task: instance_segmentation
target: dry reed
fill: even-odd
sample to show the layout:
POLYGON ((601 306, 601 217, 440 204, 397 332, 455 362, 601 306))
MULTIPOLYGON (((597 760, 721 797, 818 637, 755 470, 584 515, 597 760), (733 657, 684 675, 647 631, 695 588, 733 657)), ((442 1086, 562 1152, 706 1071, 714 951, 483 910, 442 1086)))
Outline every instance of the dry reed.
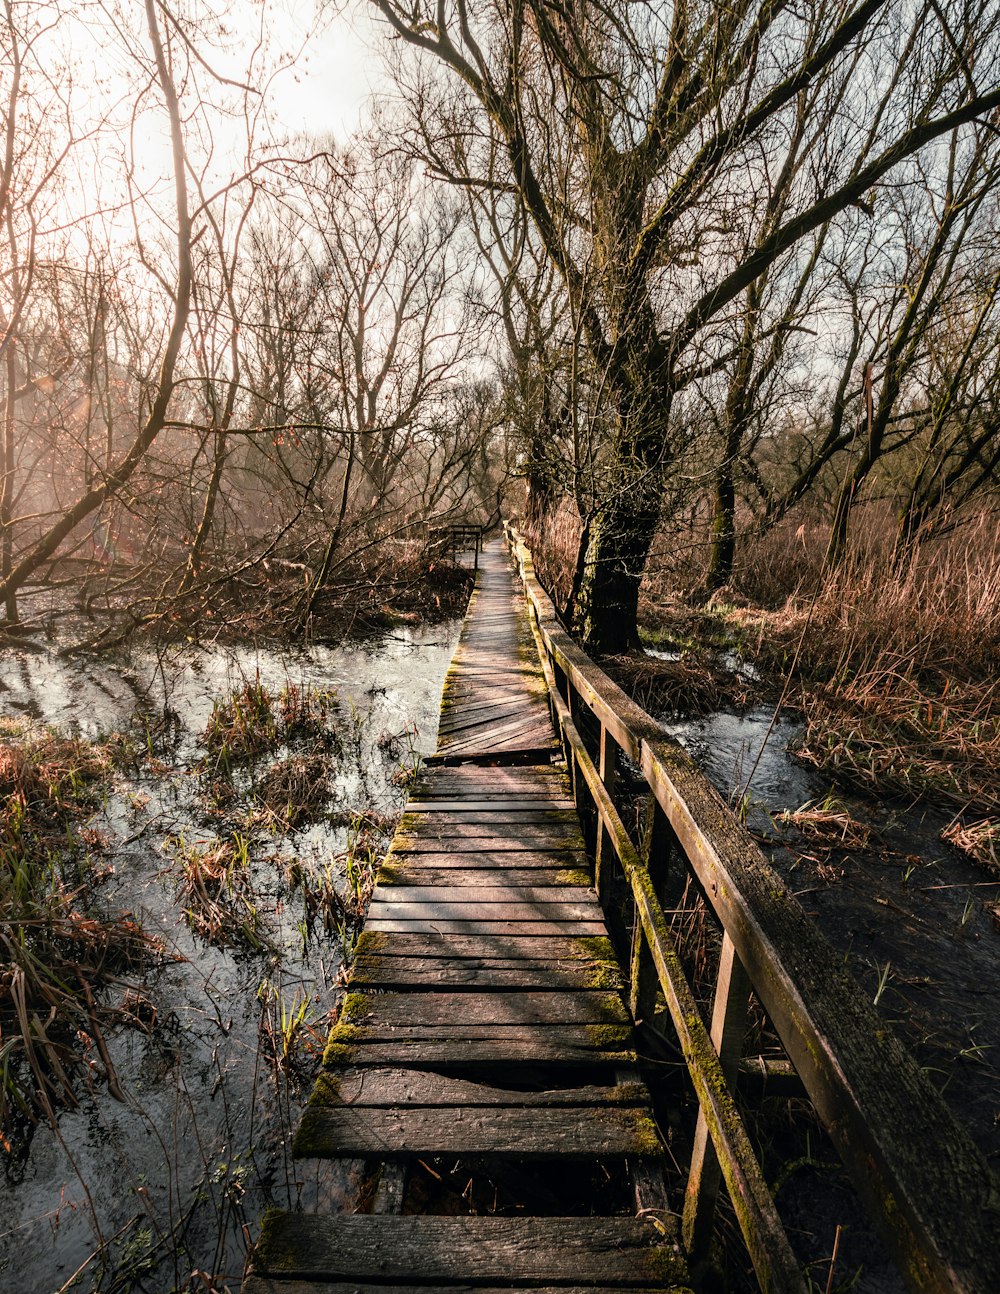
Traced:
POLYGON ((107 1001, 101 991, 160 949, 128 912, 111 917, 93 911, 93 849, 101 845, 101 834, 87 830, 82 822, 98 800, 100 788, 112 765, 105 747, 5 719, 0 722, 0 1141, 8 1150, 41 1115, 54 1121, 57 1105, 76 1106, 78 1089, 102 1079, 114 1095, 121 1096, 104 1034, 111 1023, 134 1023, 134 1013, 107 1001))
POLYGON ((941 838, 954 846, 994 875, 1000 878, 1000 819, 993 818, 965 825, 958 821, 954 821, 941 832, 941 838))

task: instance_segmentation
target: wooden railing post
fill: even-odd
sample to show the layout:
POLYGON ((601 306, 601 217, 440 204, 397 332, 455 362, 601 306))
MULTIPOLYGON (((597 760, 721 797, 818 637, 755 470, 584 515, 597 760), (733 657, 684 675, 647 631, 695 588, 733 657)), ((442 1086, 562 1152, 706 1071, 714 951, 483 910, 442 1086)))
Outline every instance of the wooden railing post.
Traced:
MULTIPOLYGON (((630 1010, 636 1025, 642 1025, 649 1029, 656 1029, 656 1015, 662 999, 658 974, 637 913, 632 937, 630 984, 630 1010)), ((654 797, 650 797, 642 842, 641 856, 658 897, 662 903, 664 889, 670 881, 669 872, 671 859, 676 843, 676 838, 665 814, 654 797)), ((663 1005, 664 1028, 662 1032, 669 1032, 669 1017, 663 1005)))
MULTIPOLYGON (((608 870, 615 857, 615 852, 600 814, 598 813, 596 827, 594 885, 599 898, 603 901, 606 895, 608 870)), ((609 796, 613 799, 618 776, 616 758, 617 746, 606 727, 602 723, 600 733, 600 742, 598 768, 600 778, 609 796)))
MULTIPOLYGON (((719 1057, 723 1074, 731 1091, 735 1086, 746 1028, 747 1010, 751 984, 728 933, 724 933, 713 1009, 710 1035, 719 1057)), ((683 1214, 683 1237, 686 1250, 692 1258, 698 1259, 707 1253, 713 1230, 715 1210, 721 1178, 721 1168, 711 1140, 704 1110, 698 1116, 683 1214)))

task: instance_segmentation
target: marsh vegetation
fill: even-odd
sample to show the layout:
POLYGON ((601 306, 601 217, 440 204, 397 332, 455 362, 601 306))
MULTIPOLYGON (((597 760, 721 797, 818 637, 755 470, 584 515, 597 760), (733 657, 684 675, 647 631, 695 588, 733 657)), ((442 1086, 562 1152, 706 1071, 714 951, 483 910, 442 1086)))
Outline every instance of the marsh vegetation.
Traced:
POLYGON ((0 1245, 2 1279, 39 1294, 69 1287, 108 1291, 236 1287, 263 1208, 337 1193, 338 1181, 291 1163, 288 1140, 318 1065, 339 983, 366 909, 373 878, 423 750, 433 746, 438 692, 454 641, 454 628, 437 625, 339 649, 166 649, 80 664, 24 652, 5 698, 21 717, 4 721, 0 761, 3 792, 3 963, 0 983, 5 1229, 0 1245))

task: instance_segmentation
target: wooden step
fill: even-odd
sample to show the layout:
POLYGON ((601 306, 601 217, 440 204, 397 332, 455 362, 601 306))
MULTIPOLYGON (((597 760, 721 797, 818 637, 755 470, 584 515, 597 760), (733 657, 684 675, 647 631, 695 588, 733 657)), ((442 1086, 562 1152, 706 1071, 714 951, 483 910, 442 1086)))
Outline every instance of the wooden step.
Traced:
POLYGON ((324 1053, 324 1065, 400 1066, 414 1068, 437 1069, 447 1066, 454 1070, 491 1065, 507 1070, 524 1066, 547 1066, 571 1068, 609 1067, 615 1069, 637 1062, 629 1028, 605 1025, 495 1026, 491 1027, 431 1026, 396 1031, 362 1031, 353 1026, 334 1026, 324 1053))
POLYGON ((377 1156, 383 1157, 440 1155, 511 1160, 660 1158, 664 1152, 651 1118, 644 1110, 635 1108, 553 1107, 541 1112, 535 1108, 495 1106, 489 1108, 460 1106, 372 1108, 349 1106, 333 1107, 311 1103, 302 1116, 292 1149, 296 1157, 377 1156))
POLYGON ((576 939, 542 936, 534 938, 514 937, 421 935, 417 934, 381 935, 368 931, 361 935, 351 975, 353 989, 395 986, 411 990, 498 989, 531 991, 577 989, 598 989, 620 992, 624 983, 607 938, 576 939))
POLYGON ((397 880, 392 885, 378 884, 371 898, 372 903, 571 903, 576 906, 585 905, 601 910, 596 895, 589 885, 561 885, 557 886, 513 885, 507 876, 493 876, 472 893, 468 881, 458 886, 450 876, 436 885, 425 879, 404 884, 397 880))
POLYGON ((492 849, 478 841, 452 843, 446 848, 437 840, 418 842, 405 848, 394 842, 382 867, 422 866, 453 870, 471 868, 478 869, 515 868, 519 869, 586 868, 586 860, 582 851, 563 847, 552 848, 520 845, 516 843, 492 849))
POLYGON ((501 796, 494 794, 487 796, 483 790, 477 790, 475 794, 462 798, 457 798, 450 792, 446 795, 437 797, 411 798, 405 807, 405 813, 426 813, 471 814, 492 813, 516 814, 576 813, 575 802, 570 798, 555 799, 541 794, 532 798, 509 795, 501 796))
POLYGON ((511 887, 574 886, 592 892, 589 874, 584 869, 542 867, 534 868, 504 868, 501 875, 489 868, 440 868, 433 866, 422 866, 413 860, 407 860, 406 864, 394 863, 380 867, 376 879, 377 888, 393 889, 392 897, 398 897, 394 887, 408 885, 458 887, 483 891, 496 886, 511 887))
POLYGON ((492 1282, 503 1287, 555 1285, 582 1289, 655 1289, 676 1294, 687 1285, 686 1267, 674 1244, 645 1219, 580 1217, 469 1217, 277 1214, 267 1216, 253 1259, 252 1275, 316 1281, 367 1282, 377 1288, 393 1287, 481 1288, 492 1282))
POLYGON ((512 992, 496 991, 478 994, 428 993, 350 993, 342 1004, 340 1021, 362 1030, 378 1032, 410 1030, 433 1026, 457 1030, 485 1027, 583 1024, 628 1026, 628 1018, 618 994, 601 991, 560 992, 546 991, 512 992))
POLYGON ((646 1085, 636 1077, 607 1084, 579 1084, 534 1090, 500 1086, 493 1082, 474 1081, 445 1074, 394 1068, 339 1068, 321 1072, 311 1100, 327 1106, 376 1107, 464 1106, 514 1106, 543 1110, 556 1106, 593 1107, 648 1107, 650 1099, 646 1085))
MULTIPOLYGON (((242 1285, 243 1294, 389 1294, 432 1294, 432 1289, 447 1289, 450 1294, 511 1294, 511 1286, 486 1286, 464 1282, 445 1284, 439 1282, 434 1286, 391 1283, 347 1282, 320 1280, 287 1279, 281 1276, 251 1276, 242 1285)), ((534 1284, 522 1284, 516 1287, 523 1294, 692 1294, 689 1288, 674 1284, 656 1289, 606 1285, 582 1287, 578 1285, 542 1286, 534 1284)))
POLYGON ((380 921, 481 921, 485 920, 520 921, 587 921, 603 925, 603 914, 593 895, 586 895, 582 901, 574 901, 569 897, 557 898, 551 894, 542 899, 529 899, 491 896, 485 899, 467 891, 456 900, 425 894, 411 899, 395 896, 376 899, 370 906, 368 919, 377 931, 380 921))

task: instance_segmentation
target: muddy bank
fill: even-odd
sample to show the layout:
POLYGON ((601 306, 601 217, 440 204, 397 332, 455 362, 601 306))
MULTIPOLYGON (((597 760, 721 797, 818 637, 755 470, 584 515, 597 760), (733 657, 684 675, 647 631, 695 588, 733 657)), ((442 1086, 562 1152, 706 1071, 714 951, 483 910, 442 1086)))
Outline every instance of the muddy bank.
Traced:
POLYGON ((237 647, 253 642, 294 645, 357 640, 396 628, 442 623, 463 615, 474 579, 469 555, 444 559, 416 545, 401 545, 368 564, 340 570, 336 581, 313 590, 305 563, 272 557, 241 564, 236 558, 220 568, 206 568, 191 587, 178 592, 179 572, 158 567, 107 567, 73 559, 63 560, 47 582, 22 594, 19 603, 20 624, 0 623, 0 647, 21 644, 27 651, 57 644, 65 651, 104 650, 122 646, 133 640, 159 644, 224 643, 237 647))

